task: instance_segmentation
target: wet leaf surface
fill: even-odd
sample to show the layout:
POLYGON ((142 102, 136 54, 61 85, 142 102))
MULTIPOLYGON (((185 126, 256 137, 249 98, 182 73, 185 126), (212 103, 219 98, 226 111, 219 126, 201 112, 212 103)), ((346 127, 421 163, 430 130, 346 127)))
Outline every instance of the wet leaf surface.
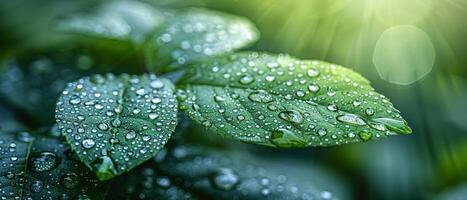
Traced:
POLYGON ((374 91, 366 79, 349 69, 333 64, 320 61, 313 61, 301 60, 285 55, 275 55, 263 53, 247 52, 220 56, 190 65, 185 76, 178 85, 185 89, 178 92, 178 98, 181 102, 179 107, 190 117, 202 125, 223 135, 246 142, 270 146, 281 147, 327 146, 366 141, 383 138, 389 135, 406 134, 411 133, 411 129, 386 97, 374 91))
POLYGON ((177 123, 177 110, 176 101, 172 91, 173 87, 168 80, 151 75, 132 76, 125 74, 118 76, 108 74, 106 75, 95 75, 91 77, 85 77, 69 84, 63 92, 57 103, 56 114, 57 122, 62 133, 79 157, 81 161, 94 171, 101 180, 109 179, 138 165, 155 155, 165 144, 174 130, 177 123))
POLYGON ((67 144, 56 137, 43 137, 35 139, 29 134, 24 132, 12 133, 0 132, 0 148, 1 156, 0 161, 3 167, 0 170, 0 197, 7 199, 81 199, 79 198, 103 199, 106 193, 106 184, 98 181, 94 174, 78 161, 74 157, 67 144))

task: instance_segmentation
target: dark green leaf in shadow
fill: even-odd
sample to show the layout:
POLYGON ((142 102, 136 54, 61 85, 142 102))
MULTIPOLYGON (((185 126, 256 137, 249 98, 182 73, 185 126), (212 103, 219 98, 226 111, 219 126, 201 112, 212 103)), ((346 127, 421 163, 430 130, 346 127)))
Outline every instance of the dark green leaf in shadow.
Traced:
POLYGON ((2 132, 0 135, 0 148, 1 156, 0 161, 2 165, 0 169, 0 195, 6 199, 76 199, 80 198, 103 199, 106 193, 106 184, 99 182, 92 172, 88 170, 85 166, 75 159, 67 145, 56 137, 45 137, 34 139, 30 135, 22 133, 14 134, 2 132))
MULTIPOLYGON (((320 179, 306 180, 302 179, 294 173, 297 166, 283 168, 283 162, 278 170, 277 163, 254 161, 257 160, 246 161, 242 155, 228 155, 220 153, 214 153, 215 150, 191 146, 179 146, 172 150, 156 156, 154 160, 159 163, 156 166, 160 172, 169 177, 173 177, 174 184, 179 185, 187 190, 204 199, 335 199, 344 198, 338 196, 333 192, 341 185, 334 185, 334 188, 324 188, 320 179)), ((321 174, 318 170, 307 169, 305 173, 312 173, 321 174)))
POLYGON ((68 81, 76 79, 85 74, 89 74, 90 68, 94 65, 92 58, 84 54, 81 55, 71 56, 65 53, 58 53, 53 55, 35 56, 31 58, 27 56, 16 59, 7 60, 4 64, 4 70, 0 75, 0 95, 10 104, 29 115, 30 115, 36 120, 43 123, 53 123, 54 107, 56 100, 68 81))

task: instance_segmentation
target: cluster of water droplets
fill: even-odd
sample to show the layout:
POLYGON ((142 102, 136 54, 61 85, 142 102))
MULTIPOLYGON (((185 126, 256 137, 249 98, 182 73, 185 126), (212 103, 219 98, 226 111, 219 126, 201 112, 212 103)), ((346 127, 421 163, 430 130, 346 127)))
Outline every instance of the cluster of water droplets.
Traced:
POLYGON ((23 199, 45 199, 54 198, 68 199, 83 195, 90 189, 97 187, 97 180, 93 178, 87 168, 72 158, 68 155, 66 146, 56 138, 43 138, 35 139, 27 132, 18 132, 16 135, 4 132, 0 139, 0 151, 2 155, 1 164, 6 169, 4 174, 0 177, 0 196, 4 199, 19 199, 19 194, 24 194, 23 199))
POLYGON ((246 141, 273 145, 282 147, 305 146, 323 146, 368 140, 398 133, 409 133, 410 131, 405 122, 386 97, 375 92, 364 78, 348 69, 332 64, 319 61, 303 61, 284 55, 274 55, 255 53, 240 53, 234 55, 218 57, 210 61, 200 62, 190 69, 183 83, 186 84, 185 91, 179 93, 179 98, 182 102, 181 109, 187 110, 189 114, 208 127, 213 126, 236 138, 246 141))
POLYGON ((157 34, 154 40, 157 53, 161 55, 157 59, 162 59, 165 57, 172 59, 166 62, 175 62, 179 64, 183 64, 194 59, 229 52, 242 47, 256 40, 257 36, 257 32, 253 25, 239 17, 229 15, 203 9, 193 9, 180 10, 178 14, 170 17, 173 20, 169 20, 157 34))
POLYGON ((176 102, 171 89, 172 87, 168 81, 158 78, 154 75, 130 76, 125 74, 118 76, 108 74, 104 76, 98 75, 83 78, 68 85, 57 103, 56 116, 59 127, 69 143, 75 147, 75 151, 83 161, 94 167, 98 174, 102 175, 102 179, 109 178, 116 174, 127 170, 152 156, 166 143, 175 127, 177 118, 177 111, 176 102))

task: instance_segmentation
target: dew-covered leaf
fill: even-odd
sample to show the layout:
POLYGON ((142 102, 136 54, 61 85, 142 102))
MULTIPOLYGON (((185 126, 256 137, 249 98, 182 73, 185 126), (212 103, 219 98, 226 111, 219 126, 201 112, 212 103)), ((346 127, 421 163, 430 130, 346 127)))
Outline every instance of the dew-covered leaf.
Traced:
POLYGON ((240 53, 231 55, 225 55, 192 64, 187 70, 186 76, 178 83, 185 90, 179 92, 180 106, 191 118, 205 126, 223 135, 246 142, 279 147, 326 146, 365 141, 386 137, 387 135, 406 134, 411 132, 407 124, 386 97, 375 92, 367 80, 355 72, 337 65, 320 61, 312 61, 300 60, 284 55, 274 55, 262 53, 240 53))
POLYGON ((93 173, 77 160, 73 156, 67 144, 61 141, 56 137, 44 137, 35 139, 25 132, 20 132, 16 134, 2 132, 0 135, 0 147, 2 168, 0 168, 0 195, 6 199, 78 199, 80 198, 103 199, 106 192, 106 184, 99 182, 93 173))
POLYGON ((173 86, 168 80, 151 75, 132 76, 125 74, 118 76, 108 74, 104 76, 97 75, 90 77, 85 77, 69 84, 63 92, 57 103, 56 114, 57 122, 62 133, 82 161, 95 172, 101 180, 109 179, 136 166, 155 155, 165 144, 174 130, 177 123, 177 103, 172 91, 173 86))
POLYGON ((283 161, 279 165, 281 170, 277 170, 277 163, 260 161, 257 158, 250 161, 245 160, 245 155, 241 154, 235 156, 216 152, 212 149, 208 149, 194 146, 185 146, 181 145, 162 154, 158 154, 154 160, 158 163, 156 166, 161 173, 165 174, 169 177, 173 177, 173 184, 182 186, 188 191, 196 192, 196 195, 209 199, 286 199, 290 200, 295 199, 345 199, 339 191, 340 183, 327 180, 322 180, 331 177, 309 175, 310 173, 321 174, 322 172, 308 167, 303 171, 295 166, 288 166, 286 171, 283 167, 283 161), (308 174, 306 179, 294 176, 296 171, 308 174), (333 189, 321 182, 333 182, 333 189))
POLYGON ((30 58, 26 56, 8 60, 3 63, 4 69, 0 74, 0 96, 6 100, 9 104, 31 116, 36 120, 42 123, 53 123, 54 119, 54 107, 56 100, 68 81, 71 81, 81 76, 90 72, 89 68, 93 67, 92 59, 86 54, 70 56, 64 53, 54 55, 34 56, 30 58))
POLYGON ((95 12, 74 14, 58 20, 56 27, 59 31, 71 33, 82 34, 102 38, 122 40, 139 43, 143 42, 148 34, 150 33, 164 21, 164 17, 162 13, 156 9, 145 3, 136 1, 110 1, 100 6, 95 12))
POLYGON ((147 49, 148 58, 150 63, 155 66, 161 66, 170 64, 181 65, 193 60, 199 59, 204 57, 221 54, 245 47, 254 42, 259 38, 259 34, 255 26, 249 20, 236 16, 219 12, 196 8, 189 8, 176 11, 172 15, 167 17, 167 22, 157 30, 151 39, 147 49))

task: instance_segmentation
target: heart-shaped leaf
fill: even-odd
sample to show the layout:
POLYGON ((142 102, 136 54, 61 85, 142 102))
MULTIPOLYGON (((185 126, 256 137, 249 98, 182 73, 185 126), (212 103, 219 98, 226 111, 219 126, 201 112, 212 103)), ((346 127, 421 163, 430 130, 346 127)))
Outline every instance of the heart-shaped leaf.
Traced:
POLYGON ((67 145, 55 137, 46 137, 35 139, 25 132, 21 132, 15 134, 0 132, 0 162, 3 166, 0 170, 0 197, 7 199, 84 199, 88 198, 97 199, 104 199, 106 192, 107 184, 100 183, 91 171, 90 171, 78 161, 74 159, 67 145))
POLYGON ((109 179, 136 166, 155 155, 165 144, 170 137, 177 123, 177 104, 172 91, 173 87, 171 83, 165 79, 159 78, 153 75, 130 76, 125 74, 118 76, 107 74, 106 76, 96 75, 92 77, 85 77, 68 85, 57 102, 56 115, 57 122, 62 133, 82 161, 95 172, 101 180, 109 179))
POLYGON ((91 13, 74 14, 58 20, 56 27, 59 31, 73 33, 88 35, 96 37, 129 41, 137 43, 143 42, 147 35, 160 25, 164 20, 163 14, 156 9, 145 3, 134 1, 111 1, 102 5, 95 11, 91 13))
POLYGON ((180 106, 192 119, 226 136, 246 142, 279 147, 325 146, 364 141, 386 137, 387 135, 406 134, 411 132, 407 124, 386 97, 375 92, 366 79, 351 70, 333 64, 320 61, 303 61, 284 55, 273 55, 261 53, 240 53, 232 55, 225 55, 193 64, 188 68, 186 76, 180 82, 180 86, 184 88, 186 92, 180 92, 179 98, 182 102, 180 106))
POLYGON ((190 8, 177 11, 173 13, 173 16, 168 16, 165 24, 159 28, 151 40, 148 46, 148 57, 150 64, 157 66, 161 66, 170 64, 181 65, 191 61, 209 56, 221 54, 235 50, 246 46, 256 41, 259 37, 259 32, 250 21, 241 17, 235 16, 229 14, 197 8, 190 8))

